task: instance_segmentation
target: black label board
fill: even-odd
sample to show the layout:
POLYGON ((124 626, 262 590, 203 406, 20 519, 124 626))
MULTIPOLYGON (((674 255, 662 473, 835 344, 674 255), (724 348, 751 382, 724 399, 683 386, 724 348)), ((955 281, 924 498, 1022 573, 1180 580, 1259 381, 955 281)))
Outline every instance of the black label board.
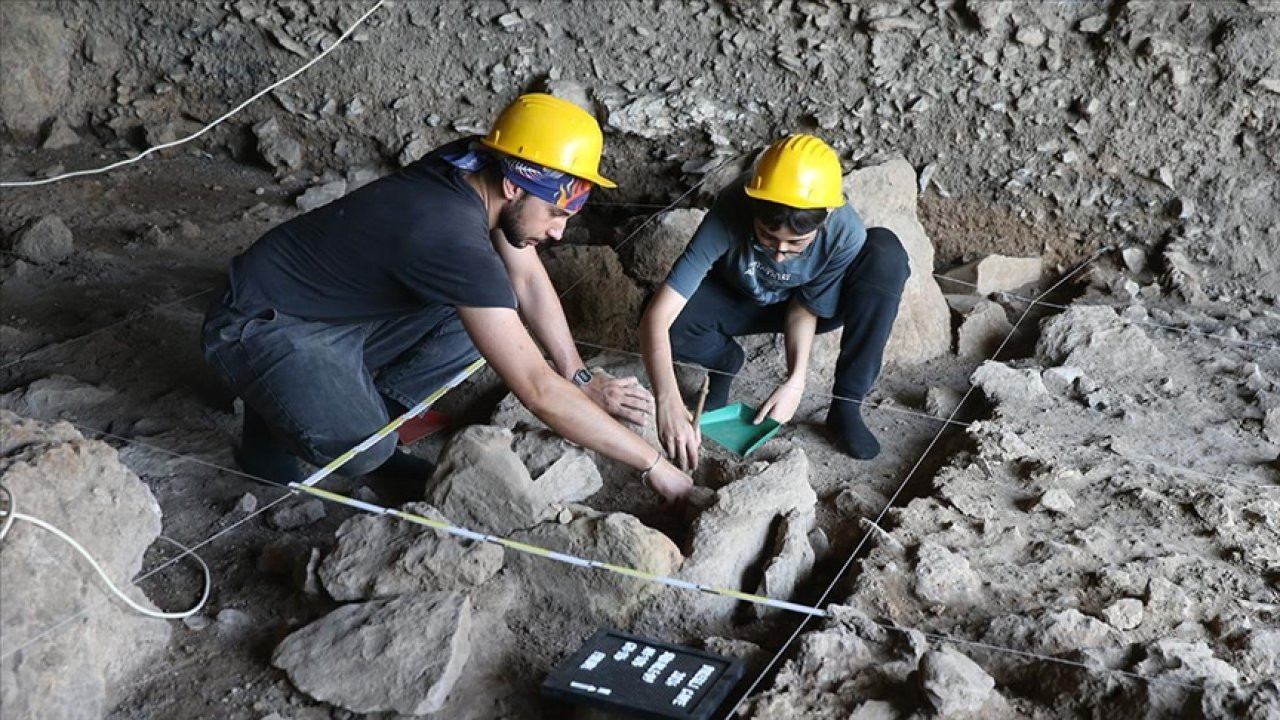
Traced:
POLYGON ((709 720, 744 674, 740 661, 674 645, 654 641, 612 630, 600 630, 550 674, 542 686, 542 693, 549 698, 614 712, 622 716, 660 720, 709 720))

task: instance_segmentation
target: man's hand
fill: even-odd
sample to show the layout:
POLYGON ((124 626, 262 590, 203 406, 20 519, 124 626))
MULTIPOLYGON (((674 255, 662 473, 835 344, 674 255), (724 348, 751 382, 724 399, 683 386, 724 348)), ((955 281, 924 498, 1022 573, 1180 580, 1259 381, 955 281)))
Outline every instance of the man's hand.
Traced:
POLYGON ((682 469, 690 471, 697 466, 701 441, 700 428, 693 425, 691 415, 679 399, 669 403, 664 403, 659 409, 657 415, 657 428, 660 442, 668 457, 682 469))
POLYGON ((693 487, 693 482, 690 477, 665 459, 661 459, 649 473, 646 479, 647 485, 661 496, 668 503, 676 503, 683 500, 690 492, 693 487))
POLYGON ((804 386, 804 379, 786 381, 777 387, 762 406, 753 421, 754 425, 761 423, 767 416, 780 423, 785 423, 791 420, 795 413, 803 396, 804 386))
POLYGON ((636 377, 614 378, 601 370, 593 374, 592 380, 582 387, 583 392, 598 406, 613 416, 642 426, 654 410, 654 401, 652 395, 641 386, 636 377))

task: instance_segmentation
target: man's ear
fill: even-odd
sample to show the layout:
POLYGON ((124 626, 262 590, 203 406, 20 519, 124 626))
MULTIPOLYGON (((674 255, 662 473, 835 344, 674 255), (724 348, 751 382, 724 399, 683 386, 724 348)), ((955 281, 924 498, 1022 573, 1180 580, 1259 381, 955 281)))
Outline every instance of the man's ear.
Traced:
POLYGON ((514 200, 519 198, 520 194, 524 192, 524 190, 515 184, 508 178, 504 176, 502 179, 502 187, 504 199, 509 200, 514 200))

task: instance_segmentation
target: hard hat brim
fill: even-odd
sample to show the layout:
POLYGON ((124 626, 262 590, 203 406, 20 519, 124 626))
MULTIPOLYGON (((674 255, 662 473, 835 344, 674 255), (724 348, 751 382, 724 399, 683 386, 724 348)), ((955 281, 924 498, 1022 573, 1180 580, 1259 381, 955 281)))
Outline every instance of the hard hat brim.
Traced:
MULTIPOLYGON (((613 189, 617 187, 616 183, 608 178, 596 173, 591 174, 579 172, 553 164, 537 161, 545 167, 560 171, 588 181, 594 185, 608 189, 613 189)), ((486 137, 479 140, 480 144, 495 151, 512 156, 510 150, 490 141, 486 137)))
POLYGON ((836 203, 817 203, 798 197, 781 197, 766 190, 759 190, 746 186, 744 190, 745 194, 752 198, 775 203, 798 209, 816 209, 820 208, 831 209, 841 207, 847 203, 846 199, 842 192, 836 203))

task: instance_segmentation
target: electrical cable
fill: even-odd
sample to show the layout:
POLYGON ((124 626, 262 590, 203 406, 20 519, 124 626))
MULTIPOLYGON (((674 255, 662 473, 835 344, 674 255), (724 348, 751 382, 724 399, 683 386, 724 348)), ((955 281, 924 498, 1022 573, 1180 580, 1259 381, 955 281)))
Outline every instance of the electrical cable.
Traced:
POLYGON ((4 541, 12 527, 15 520, 21 520, 34 525, 54 535, 69 545, 86 560, 112 593, 136 612, 145 616, 158 619, 182 619, 192 616, 201 610, 209 597, 211 586, 211 574, 205 561, 178 542, 160 534, 159 539, 171 543, 183 551, 184 556, 191 555, 201 567, 204 579, 204 589, 198 602, 188 610, 173 612, 155 611, 141 605, 120 590, 93 556, 76 540, 54 525, 38 518, 16 512, 16 496, 4 485, 0 484, 0 490, 7 499, 8 508, 2 510, 4 521, 0 528, 0 542, 4 541))

